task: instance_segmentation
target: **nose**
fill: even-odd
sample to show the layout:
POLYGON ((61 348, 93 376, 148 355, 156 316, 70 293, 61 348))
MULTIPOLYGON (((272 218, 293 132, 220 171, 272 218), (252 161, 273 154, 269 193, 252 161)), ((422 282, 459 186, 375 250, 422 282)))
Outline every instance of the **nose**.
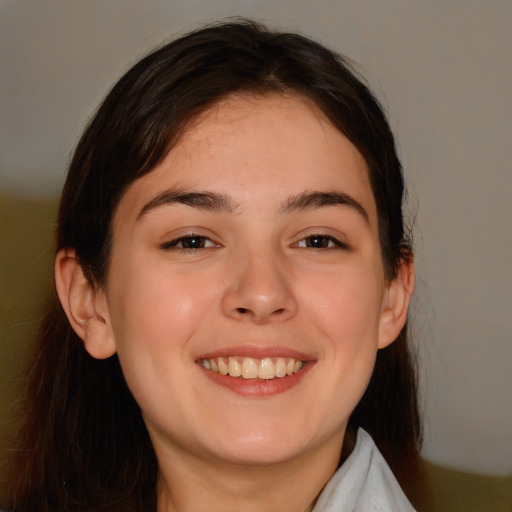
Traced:
POLYGON ((290 273, 285 264, 276 254, 269 251, 252 254, 246 254, 238 258, 230 270, 222 303, 222 307, 225 315, 239 321, 247 321, 259 324, 274 322, 282 322, 294 317, 297 311, 297 302, 293 290, 290 273))

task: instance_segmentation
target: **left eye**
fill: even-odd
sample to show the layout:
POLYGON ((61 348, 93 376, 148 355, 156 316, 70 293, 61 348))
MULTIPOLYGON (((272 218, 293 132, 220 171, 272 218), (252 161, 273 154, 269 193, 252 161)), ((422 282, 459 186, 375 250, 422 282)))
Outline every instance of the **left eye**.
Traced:
POLYGON ((310 248, 319 249, 326 249, 339 247, 340 248, 346 248, 346 245, 341 242, 335 238, 327 235, 311 235, 299 241, 297 244, 298 247, 310 248))
POLYGON ((212 247, 219 247, 212 240, 206 237, 197 235, 186 235, 188 236, 181 237, 169 242, 163 244, 163 249, 175 248, 189 250, 202 249, 212 247))

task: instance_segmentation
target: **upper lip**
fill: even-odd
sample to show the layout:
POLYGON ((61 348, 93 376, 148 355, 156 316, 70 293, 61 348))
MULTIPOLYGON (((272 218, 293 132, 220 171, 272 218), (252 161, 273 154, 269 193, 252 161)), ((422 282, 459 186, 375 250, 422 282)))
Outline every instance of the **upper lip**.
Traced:
POLYGON ((310 361, 315 359, 312 355, 289 347, 277 346, 267 346, 244 344, 245 345, 223 347, 199 355, 196 359, 210 359, 218 357, 236 356, 245 357, 249 357, 257 359, 284 357, 285 358, 291 358, 304 361, 310 361))

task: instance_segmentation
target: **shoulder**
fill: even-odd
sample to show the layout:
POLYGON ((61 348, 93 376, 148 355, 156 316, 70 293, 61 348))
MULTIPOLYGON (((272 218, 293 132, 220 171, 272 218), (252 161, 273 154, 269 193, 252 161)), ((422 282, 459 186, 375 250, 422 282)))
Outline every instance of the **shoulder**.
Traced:
POLYGON ((357 435, 357 441, 353 451, 327 484, 318 499, 314 512, 354 512, 362 510, 366 512, 414 512, 413 508, 407 499, 386 462, 370 436, 364 430, 359 429, 357 435))

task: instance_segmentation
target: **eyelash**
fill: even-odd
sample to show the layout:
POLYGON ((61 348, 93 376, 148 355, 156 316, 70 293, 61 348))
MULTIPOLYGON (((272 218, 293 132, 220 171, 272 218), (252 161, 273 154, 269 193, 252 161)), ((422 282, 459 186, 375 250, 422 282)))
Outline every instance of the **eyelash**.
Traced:
MULTIPOLYGON (((198 235, 192 233, 162 244, 162 249, 175 249, 185 251, 192 251, 214 247, 221 247, 206 236, 198 235), (187 247, 183 244, 191 244, 192 246, 187 247)), ((321 249, 325 250, 332 249, 349 249, 348 245, 342 242, 333 236, 320 234, 312 234, 298 241, 295 245, 297 247, 312 249, 321 249)))
POLYGON ((300 240, 295 246, 311 249, 324 249, 324 250, 341 248, 339 249, 349 249, 348 245, 342 242, 333 236, 321 234, 319 233, 310 235, 300 240), (327 243, 327 246, 322 246, 308 245, 308 240, 310 244, 313 243, 327 243))
POLYGON ((219 245, 214 242, 209 238, 205 236, 193 234, 188 234, 166 243, 162 244, 162 249, 174 249, 185 251, 191 251, 210 248, 211 247, 219 247, 219 245), (199 243, 200 246, 192 247, 186 247, 182 244, 189 243, 194 240, 199 243))

